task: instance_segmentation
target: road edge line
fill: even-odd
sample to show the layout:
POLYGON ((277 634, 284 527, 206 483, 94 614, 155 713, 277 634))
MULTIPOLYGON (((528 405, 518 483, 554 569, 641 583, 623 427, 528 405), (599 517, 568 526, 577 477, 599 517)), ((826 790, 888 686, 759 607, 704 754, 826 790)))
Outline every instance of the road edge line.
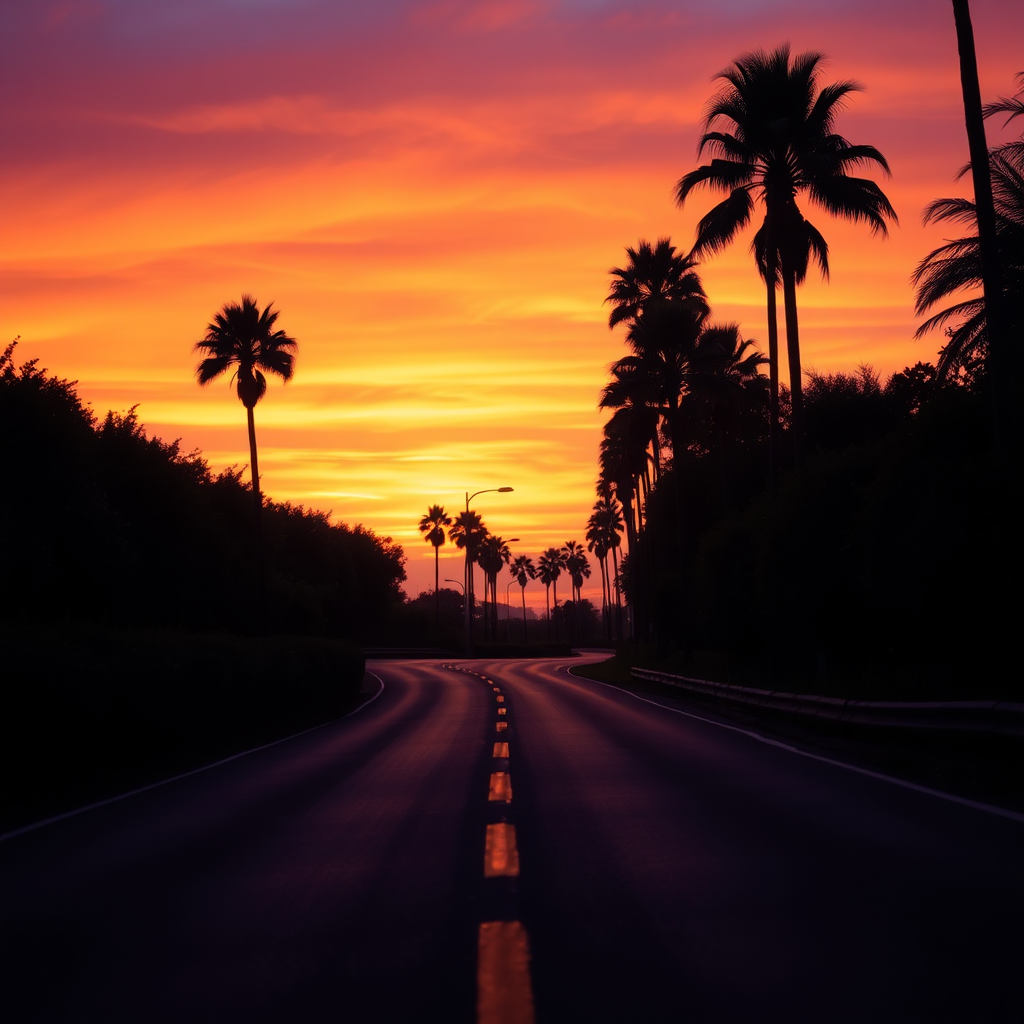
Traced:
POLYGON ((0 835, 0 843, 38 829, 161 787, 201 773, 327 727, 354 716, 376 700, 384 691, 384 681, 374 672, 366 671, 363 673, 376 679, 379 685, 377 693, 351 711, 337 718, 248 750, 242 751, 219 760, 171 777, 157 781, 135 789, 100 800, 19 828, 0 835))
POLYGON ((572 671, 572 665, 563 663, 566 673, 575 679, 609 688, 647 704, 727 730, 740 733, 759 742, 862 775, 965 806, 978 811, 1003 817, 1024 825, 1024 814, 948 793, 879 772, 810 752, 750 730, 705 718, 696 714, 667 706, 638 695, 626 689, 578 675, 572 671))

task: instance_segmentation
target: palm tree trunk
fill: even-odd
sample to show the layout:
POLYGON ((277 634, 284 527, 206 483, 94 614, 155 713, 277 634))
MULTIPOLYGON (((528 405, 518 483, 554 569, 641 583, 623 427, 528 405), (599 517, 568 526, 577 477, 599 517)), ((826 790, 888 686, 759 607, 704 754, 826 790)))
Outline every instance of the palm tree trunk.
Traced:
POLYGON ((791 430, 793 438, 795 468, 800 469, 805 461, 806 451, 806 442, 802 393, 802 374, 800 357, 795 274, 784 260, 782 270, 791 398, 791 430))
POLYGON ((770 392, 769 401, 769 491, 774 495, 777 489, 778 477, 779 421, 779 355, 777 310, 776 267, 775 254, 769 252, 766 276, 770 392))
POLYGON ((262 518, 262 497, 260 488, 257 449, 254 419, 254 410, 252 406, 246 406, 249 444, 250 448, 250 461, 254 507, 254 516, 256 551, 259 589, 261 601, 265 595, 266 587, 266 576, 263 541, 262 518))
POLYGON ((1005 304, 987 145, 981 101, 974 39, 968 0, 952 0, 958 43, 961 80, 974 190, 989 352, 987 360, 993 404, 994 429, 997 449, 1002 447, 1008 419, 1012 412, 1012 396, 1008 386, 1007 347, 1009 340, 1006 329, 1005 304))
POLYGON ((611 550, 613 562, 613 570, 612 585, 614 589, 615 612, 616 626, 616 639, 622 641, 622 612, 621 595, 618 578, 618 565, 616 548, 614 545, 611 550))
POLYGON ((523 615, 524 635, 524 643, 526 642, 527 638, 526 606, 525 605, 525 585, 521 587, 521 591, 523 615))
POLYGON ((439 632, 439 546, 435 545, 435 637, 439 632))
POLYGON ((551 624, 550 601, 550 584, 546 584, 546 623, 547 627, 546 632, 547 640, 550 641, 551 637, 551 624))

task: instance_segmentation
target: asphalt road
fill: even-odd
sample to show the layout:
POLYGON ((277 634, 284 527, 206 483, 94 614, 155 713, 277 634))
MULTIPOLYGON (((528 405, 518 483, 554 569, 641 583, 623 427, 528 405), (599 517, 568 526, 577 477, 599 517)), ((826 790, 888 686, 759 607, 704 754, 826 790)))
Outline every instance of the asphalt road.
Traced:
POLYGON ((6 1024, 22 1022, 344 1022, 529 1022, 576 1022, 974 1022, 1023 1020, 1024 824, 824 763, 568 675, 554 662, 459 663, 459 672, 427 661, 371 665, 386 684, 379 698, 348 719, 202 772, 0 842, 0 1015, 6 1024))

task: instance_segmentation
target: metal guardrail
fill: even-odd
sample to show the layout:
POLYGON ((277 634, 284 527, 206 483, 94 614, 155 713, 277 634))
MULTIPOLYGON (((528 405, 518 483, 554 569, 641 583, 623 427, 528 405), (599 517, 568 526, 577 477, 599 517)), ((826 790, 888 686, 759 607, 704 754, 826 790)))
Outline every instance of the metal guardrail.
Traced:
POLYGON ((809 717, 867 725, 911 729, 921 729, 991 733, 1024 737, 1024 704, 1001 701, 937 702, 886 702, 849 700, 765 690, 690 678, 652 670, 633 668, 630 673, 635 677, 662 683, 692 692, 753 706, 809 717))

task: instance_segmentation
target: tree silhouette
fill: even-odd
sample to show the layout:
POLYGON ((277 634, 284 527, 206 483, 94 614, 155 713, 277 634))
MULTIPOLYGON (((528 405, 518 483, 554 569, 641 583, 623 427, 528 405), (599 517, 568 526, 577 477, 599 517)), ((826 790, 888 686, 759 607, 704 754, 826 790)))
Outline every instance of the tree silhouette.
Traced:
MULTIPOLYGON (((1024 134, 1021 138, 990 151, 989 162, 1001 283, 1009 338, 1024 336, 1024 134)), ((912 279, 917 289, 915 312, 922 315, 964 289, 981 289, 983 281, 982 249, 978 234, 977 207, 974 201, 960 198, 938 199, 927 207, 923 220, 959 223, 973 229, 971 234, 948 242, 929 253, 916 268, 912 279)), ((930 316, 916 331, 916 338, 951 321, 959 321, 949 332, 947 344, 943 348, 937 367, 940 376, 946 376, 961 366, 970 369, 983 360, 989 349, 989 334, 984 295, 977 295, 960 300, 930 316)), ((1004 99, 985 107, 985 114, 1009 113, 1008 121, 1024 113, 1024 91, 1016 99, 1004 99)))
POLYGON ((488 534, 480 542, 477 555, 477 559, 485 575, 484 616, 486 640, 487 624, 489 620, 493 640, 497 638, 497 576, 503 565, 508 564, 511 558, 511 552, 506 541, 499 536, 488 534), (491 613, 489 619, 487 613, 488 592, 491 596, 491 613))
POLYGON ((824 55, 812 51, 791 59, 788 43, 769 53, 760 50, 741 56, 717 76, 726 83, 708 104, 698 154, 711 153, 711 162, 683 176, 676 185, 676 200, 681 206, 695 188, 703 186, 729 194, 699 222, 694 254, 724 249, 749 222, 758 198, 766 210, 762 236, 755 254, 769 290, 782 279, 790 373, 792 425, 797 463, 803 459, 803 408, 796 288, 813 256, 827 275, 827 244, 818 230, 804 218, 795 200, 802 193, 833 215, 867 223, 876 233, 887 234, 887 219, 896 220, 895 212, 876 182, 846 173, 861 164, 875 164, 888 173, 887 161, 875 147, 851 144, 834 131, 836 116, 847 96, 862 87, 851 81, 819 86, 819 67, 824 55))
POLYGON ((474 609, 473 602, 474 591, 472 566, 476 560, 480 544, 487 535, 487 530, 479 514, 469 510, 458 513, 449 530, 449 539, 461 550, 465 551, 464 584, 464 597, 470 623, 474 609))
POLYGON ((538 559, 538 577, 545 586, 546 590, 546 603, 547 635, 550 640, 551 618, 551 608, 550 604, 551 588, 554 587, 554 600, 557 608, 557 581, 564 566, 563 556, 558 549, 550 547, 538 559))
POLYGON ((253 498, 258 540, 262 534, 262 497, 260 488, 254 416, 254 407, 267 391, 265 372, 275 374, 285 381, 291 380, 294 370, 294 353, 298 343, 275 326, 279 315, 270 303, 261 311, 252 295, 243 294, 241 303, 227 302, 207 326, 205 337, 194 345, 194 350, 206 354, 195 370, 198 383, 203 386, 233 367, 237 395, 247 411, 253 498))
POLYGON ((529 580, 536 578, 537 572, 533 564, 532 559, 524 555, 516 557, 510 564, 510 572, 521 588, 521 593, 523 613, 524 637, 525 642, 527 629, 526 622, 525 587, 529 580))
POLYGON ((700 278, 695 271, 696 261, 689 256, 677 252, 668 238, 661 238, 653 248, 650 243, 641 239, 636 249, 627 246, 628 263, 625 268, 612 268, 609 272, 613 279, 606 302, 613 306, 608 320, 610 329, 623 321, 631 323, 639 319, 653 306, 665 301, 685 302, 697 310, 707 311, 707 301, 700 278))
POLYGON ((452 525, 452 518, 447 515, 442 505, 432 505, 421 519, 418 525, 418 529, 424 536, 425 541, 433 545, 435 552, 435 631, 439 626, 440 607, 439 602, 439 548, 444 545, 446 539, 445 528, 452 525))

